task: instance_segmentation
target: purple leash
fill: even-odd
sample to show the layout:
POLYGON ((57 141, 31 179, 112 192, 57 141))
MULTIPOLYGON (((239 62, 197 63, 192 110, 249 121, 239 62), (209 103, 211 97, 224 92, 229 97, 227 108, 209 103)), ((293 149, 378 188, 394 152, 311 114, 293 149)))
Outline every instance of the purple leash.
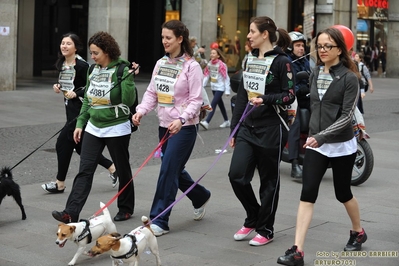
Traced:
POLYGON ((227 147, 228 146, 230 141, 233 137, 237 131, 240 125, 245 119, 255 108, 255 107, 251 108, 248 112, 249 105, 250 107, 250 102, 248 102, 242 116, 233 131, 228 138, 220 153, 219 154, 214 161, 207 171, 196 181, 181 195, 169 206, 163 211, 159 214, 153 219, 150 221, 154 221, 165 213, 169 210, 175 205, 191 191, 203 178, 215 165, 219 160, 223 154, 223 152, 227 147))

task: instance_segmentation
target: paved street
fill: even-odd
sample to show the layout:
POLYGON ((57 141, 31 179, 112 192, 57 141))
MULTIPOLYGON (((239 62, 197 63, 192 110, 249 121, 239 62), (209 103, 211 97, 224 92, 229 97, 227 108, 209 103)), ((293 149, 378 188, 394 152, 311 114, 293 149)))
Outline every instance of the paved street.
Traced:
MULTIPOLYGON (((63 127, 65 114, 61 96, 53 92, 51 86, 54 80, 49 78, 36 78, 29 80, 18 80, 17 91, 0 91, 0 166, 13 166, 34 150, 39 149, 13 170, 15 181, 21 185, 22 197, 28 219, 22 222, 19 208, 11 198, 5 198, 0 206, 0 266, 34 265, 49 266, 68 265, 78 247, 70 241, 61 249, 55 244, 57 223, 51 216, 51 210, 63 210, 79 163, 79 156, 74 154, 66 182, 66 192, 62 194, 46 194, 39 185, 55 179, 56 169, 55 138, 50 138, 63 127)), ((212 169, 209 169, 217 157, 215 150, 223 148, 230 130, 218 128, 223 121, 218 109, 207 131, 200 129, 195 148, 187 167, 195 181, 209 170, 201 183, 212 191, 212 196, 207 206, 207 213, 203 220, 198 222, 193 220, 193 209, 186 197, 174 207, 170 219, 170 233, 158 238, 161 259, 164 266, 202 265, 215 266, 238 266, 277 265, 276 261, 294 242, 295 223, 301 184, 291 181, 289 164, 281 163, 281 182, 280 199, 275 222, 275 239, 270 245, 259 247, 248 246, 249 238, 243 241, 234 241, 233 235, 243 224, 245 217, 244 210, 232 192, 227 175, 232 151, 229 147, 212 169)), ((375 92, 364 99, 366 129, 371 137, 368 141, 373 150, 375 163, 372 175, 364 184, 352 189, 360 204, 362 223, 369 237, 364 246, 364 253, 352 254, 348 257, 343 257, 341 252, 349 237, 350 223, 343 206, 335 199, 331 171, 327 171, 321 187, 312 222, 305 245, 305 265, 336 265, 399 266, 399 230, 397 225, 399 216, 398 198, 399 176, 398 164, 399 106, 399 96, 398 79, 373 78, 375 92), (385 251, 394 251, 393 257, 387 258, 385 251), (319 262, 336 264, 315 264, 319 262)), ((149 214, 159 170, 159 159, 153 158, 134 179, 136 195, 135 213, 131 220, 115 223, 119 233, 124 234, 141 225, 140 216, 149 214)), ((157 144, 157 118, 153 112, 142 120, 141 130, 133 134, 130 145, 131 163, 134 173, 157 144)), ((117 192, 112 186, 105 169, 98 167, 91 193, 80 217, 87 218, 99 210, 99 201, 108 202, 117 192)), ((82 255, 75 265, 111 265, 108 255, 92 258, 82 255)), ((137 84, 141 97, 149 81, 144 77, 138 77, 137 84)), ((155 265, 155 257, 144 254, 140 266, 155 265)), ((117 209, 115 201, 109 208, 112 216, 116 215, 117 209)), ((254 176, 254 190, 258 192, 258 177, 254 176)), ((230 114, 229 98, 224 98, 230 114)))

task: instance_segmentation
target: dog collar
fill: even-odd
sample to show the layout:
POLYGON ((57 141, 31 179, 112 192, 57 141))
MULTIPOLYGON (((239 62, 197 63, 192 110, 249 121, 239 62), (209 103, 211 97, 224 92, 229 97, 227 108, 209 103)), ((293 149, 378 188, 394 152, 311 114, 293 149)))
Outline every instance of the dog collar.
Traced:
POLYGON ((88 220, 81 219, 80 222, 84 222, 85 223, 85 227, 82 232, 77 238, 75 241, 79 242, 85 238, 87 237, 87 244, 91 243, 92 241, 92 237, 91 232, 89 227, 90 223, 88 220))
POLYGON ((130 250, 129 251, 129 252, 124 255, 119 256, 115 257, 116 256, 111 256, 112 258, 117 259, 128 259, 134 255, 136 256, 138 255, 138 251, 136 243, 137 241, 135 236, 134 235, 126 234, 125 233, 124 237, 130 237, 132 241, 132 245, 130 250))

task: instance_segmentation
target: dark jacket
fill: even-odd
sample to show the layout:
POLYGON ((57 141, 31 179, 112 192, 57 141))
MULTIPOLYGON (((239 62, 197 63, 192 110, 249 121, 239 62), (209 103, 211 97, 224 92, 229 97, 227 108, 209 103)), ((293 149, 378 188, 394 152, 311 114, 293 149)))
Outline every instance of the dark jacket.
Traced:
POLYGON ((317 87, 317 81, 319 74, 319 68, 315 68, 310 77, 310 93, 311 115, 309 127, 309 136, 313 136, 317 140, 319 147, 325 143, 331 143, 344 142, 353 138, 354 134, 352 126, 352 119, 356 106, 359 90, 359 84, 357 75, 347 68, 341 62, 330 68, 330 75, 334 78, 321 101, 319 95, 317 87))
MULTIPOLYGON (((308 95, 310 91, 309 84, 309 79, 302 79, 300 80, 296 79, 295 89, 295 93, 297 98, 298 104, 300 108, 304 108, 309 109, 309 99, 308 95)), ((310 74, 311 72, 310 64, 308 60, 304 57, 299 59, 295 54, 291 53, 288 55, 291 60, 295 76, 299 71, 304 71, 310 74)))
MULTIPOLYGON (((277 125, 282 123, 275 110, 272 105, 289 105, 294 102, 295 98, 294 86, 295 82, 290 59, 287 56, 281 49, 282 48, 276 46, 274 49, 264 54, 266 56, 278 54, 278 56, 273 61, 266 79, 266 94, 258 97, 262 97, 264 104, 256 108, 243 122, 244 126, 256 128, 263 127, 270 125, 277 125)), ((247 92, 244 88, 243 80, 242 78, 237 93, 237 97, 231 124, 231 130, 234 130, 242 115, 248 102, 248 97, 247 92)), ((259 53, 259 49, 252 50, 252 55, 258 57, 259 53)), ((287 112, 279 112, 283 119, 287 120, 287 112)))

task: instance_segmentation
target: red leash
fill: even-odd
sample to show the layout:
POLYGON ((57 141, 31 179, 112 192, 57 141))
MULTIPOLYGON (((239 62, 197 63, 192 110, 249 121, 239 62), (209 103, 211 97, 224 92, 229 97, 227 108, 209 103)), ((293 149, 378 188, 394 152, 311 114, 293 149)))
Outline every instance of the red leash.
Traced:
POLYGON ((142 169, 154 155, 163 145, 167 140, 173 136, 171 133, 167 138, 168 132, 169 131, 167 131, 157 146, 149 155, 138 169, 133 176, 125 186, 114 196, 105 204, 105 206, 101 208, 88 219, 90 219, 97 216, 114 201, 117 199, 117 198, 126 188, 133 180, 138 174, 142 169))

